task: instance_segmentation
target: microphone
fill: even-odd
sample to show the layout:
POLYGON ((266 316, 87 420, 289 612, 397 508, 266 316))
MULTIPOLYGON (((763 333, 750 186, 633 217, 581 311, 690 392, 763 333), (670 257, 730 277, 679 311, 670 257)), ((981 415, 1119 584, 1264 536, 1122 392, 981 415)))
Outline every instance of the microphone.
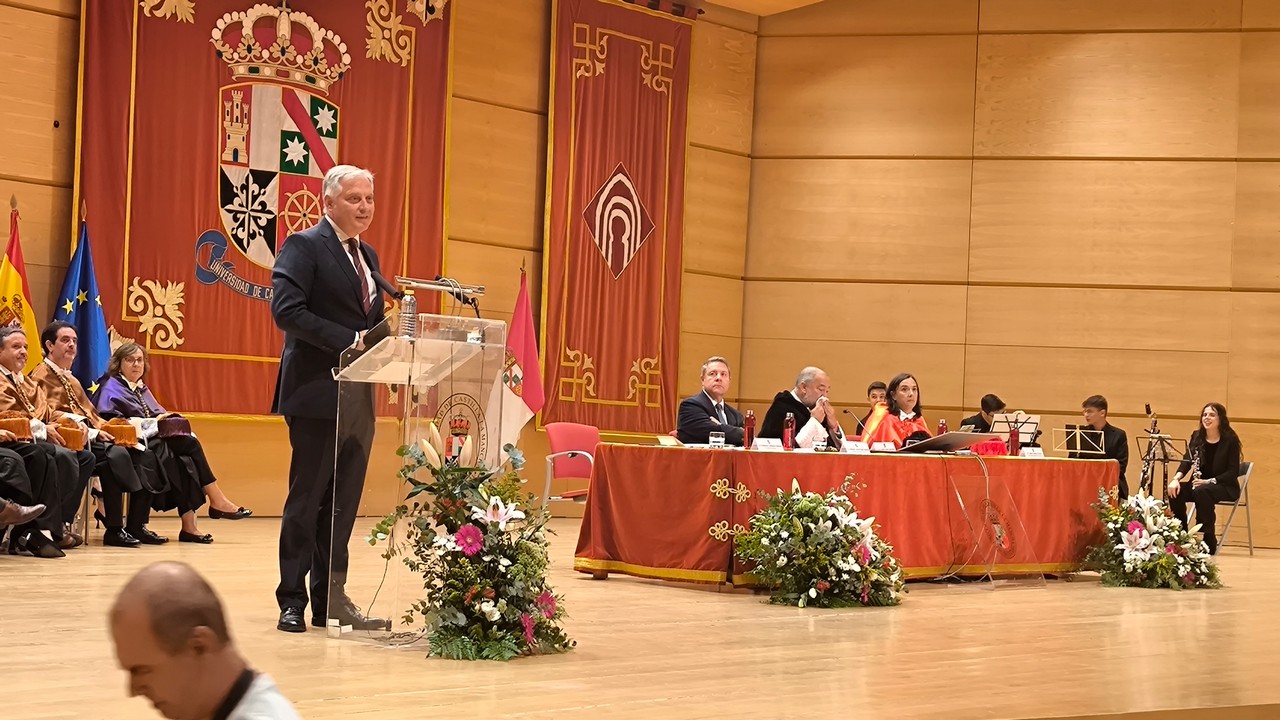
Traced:
POLYGON ((378 271, 371 271, 371 275, 376 286, 385 293, 397 300, 403 299, 404 294, 393 285, 383 276, 378 271))
MULTIPOLYGON (((464 305, 470 305, 478 319, 480 314, 478 303, 475 298, 469 297, 463 293, 457 290, 442 290, 457 300, 464 305)), ((437 282, 453 282, 442 276, 438 275, 433 279, 437 282)))

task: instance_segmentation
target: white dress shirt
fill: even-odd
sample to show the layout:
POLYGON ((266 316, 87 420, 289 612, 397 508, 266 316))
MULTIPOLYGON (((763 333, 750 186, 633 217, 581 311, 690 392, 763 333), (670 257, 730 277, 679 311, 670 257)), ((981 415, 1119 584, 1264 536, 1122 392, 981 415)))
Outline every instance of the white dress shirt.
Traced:
MULTIPOLYGON (((360 241, 359 236, 353 237, 347 235, 326 215, 324 219, 334 231, 340 242, 346 258, 352 265, 353 269, 359 272, 362 268, 369 293, 368 298, 371 306, 376 300, 377 289, 372 277, 371 269, 363 253, 359 251, 360 241), (357 252, 360 252, 360 268, 356 267, 355 260, 352 256, 348 242, 353 239, 357 240, 357 252)), ((358 344, 362 333, 356 332, 352 345, 358 344)))
POLYGON ((300 720, 300 717, 290 702, 281 692, 269 676, 260 674, 254 680, 243 697, 228 716, 228 720, 300 720))

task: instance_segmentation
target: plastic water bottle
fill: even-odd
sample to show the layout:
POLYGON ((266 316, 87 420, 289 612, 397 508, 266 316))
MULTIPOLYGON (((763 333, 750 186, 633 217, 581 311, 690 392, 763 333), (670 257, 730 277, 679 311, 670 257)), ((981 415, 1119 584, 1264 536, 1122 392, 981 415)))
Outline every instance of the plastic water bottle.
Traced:
POLYGON ((753 410, 747 410, 744 417, 744 447, 750 449, 754 441, 755 436, 756 418, 753 410))
POLYGON ((399 329, 399 336, 412 339, 416 337, 417 315, 416 298, 413 290, 409 289, 404 291, 404 295, 400 302, 399 329))
POLYGON ((786 413, 783 428, 783 433, 782 442, 784 450, 794 450, 795 418, 794 413, 786 413))
POLYGON ((1009 447, 1009 456, 1018 456, 1020 452, 1020 430, 1015 423, 1011 428, 1008 445, 1009 447))

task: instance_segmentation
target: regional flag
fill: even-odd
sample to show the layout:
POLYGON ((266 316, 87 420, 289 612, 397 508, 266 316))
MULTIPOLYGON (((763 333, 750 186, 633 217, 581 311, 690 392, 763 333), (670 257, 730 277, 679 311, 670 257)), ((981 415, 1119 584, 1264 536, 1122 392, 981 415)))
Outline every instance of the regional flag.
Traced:
POLYGON ((77 245, 70 262, 58 300, 54 320, 70 323, 75 328, 78 338, 78 352, 71 369, 72 373, 89 393, 96 392, 96 383, 105 371, 111 354, 110 342, 95 272, 86 221, 82 222, 77 245))
POLYGON ((28 339, 29 353, 24 372, 29 372, 41 363, 43 358, 39 341, 39 329, 31 303, 32 296, 27 280, 27 276, 19 239, 19 215, 15 201, 11 205, 10 238, 0 268, 0 326, 19 326, 23 328, 28 339))
POLYGON ((528 292, 526 277, 522 269, 519 290, 508 334, 506 358, 502 380, 504 393, 501 417, 501 446, 517 445, 523 428, 544 405, 544 397, 536 338, 528 292))

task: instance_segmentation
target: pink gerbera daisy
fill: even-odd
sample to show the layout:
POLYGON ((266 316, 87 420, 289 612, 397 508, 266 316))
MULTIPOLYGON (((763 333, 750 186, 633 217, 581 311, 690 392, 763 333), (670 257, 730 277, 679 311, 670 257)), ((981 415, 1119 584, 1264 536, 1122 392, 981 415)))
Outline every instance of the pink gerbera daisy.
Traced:
POLYGON ((462 552, 468 557, 474 556, 483 548, 483 535, 479 528, 473 525, 469 524, 460 528, 455 535, 454 538, 462 552))

